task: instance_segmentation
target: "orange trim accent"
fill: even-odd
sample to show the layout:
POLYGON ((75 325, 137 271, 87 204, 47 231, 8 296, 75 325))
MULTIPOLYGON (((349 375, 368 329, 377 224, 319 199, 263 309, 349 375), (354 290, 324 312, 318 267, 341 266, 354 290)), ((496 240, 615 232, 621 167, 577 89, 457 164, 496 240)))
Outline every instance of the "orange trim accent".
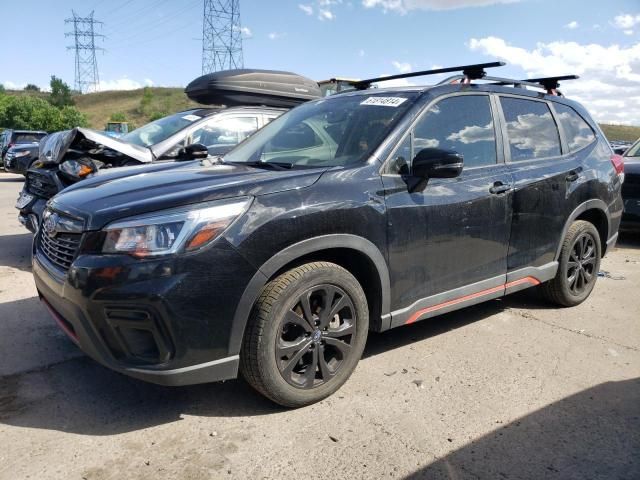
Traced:
POLYGON ((477 298, 525 283, 531 284, 532 286, 539 285, 541 282, 534 277, 528 276, 505 284, 500 286, 494 287, 471 294, 467 295, 425 308, 419 310, 412 315, 404 324, 410 324, 415 322, 424 314, 439 310, 443 308, 465 302, 465 301, 477 298))

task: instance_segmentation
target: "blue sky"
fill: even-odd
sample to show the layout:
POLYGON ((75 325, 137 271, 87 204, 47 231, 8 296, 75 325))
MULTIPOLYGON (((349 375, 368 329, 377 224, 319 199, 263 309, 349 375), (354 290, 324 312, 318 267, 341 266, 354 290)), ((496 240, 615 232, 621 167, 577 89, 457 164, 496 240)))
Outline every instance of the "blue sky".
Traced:
MULTIPOLYGON (((564 91, 583 101, 600 120, 640 124, 640 2, 636 0, 612 0, 607 2, 526 0, 325 0, 279 1, 241 0, 241 24, 245 28, 244 55, 246 67, 290 70, 317 79, 334 76, 367 77, 446 65, 482 62, 500 58, 509 64, 499 74, 521 77, 529 75, 579 73, 584 79, 571 86, 567 83, 564 91)), ((93 8, 96 19, 104 21, 105 40, 98 43, 107 50, 97 56, 103 89, 128 88, 149 84, 165 86, 184 86, 201 72, 202 0, 23 0, 19 2, 3 2, 0 38, 5 48, 0 49, 0 82, 9 87, 33 83, 46 87, 50 75, 54 74, 74 85, 74 56, 64 48, 72 42, 63 35, 71 29, 64 22, 74 8, 79 15, 87 15, 93 8)))

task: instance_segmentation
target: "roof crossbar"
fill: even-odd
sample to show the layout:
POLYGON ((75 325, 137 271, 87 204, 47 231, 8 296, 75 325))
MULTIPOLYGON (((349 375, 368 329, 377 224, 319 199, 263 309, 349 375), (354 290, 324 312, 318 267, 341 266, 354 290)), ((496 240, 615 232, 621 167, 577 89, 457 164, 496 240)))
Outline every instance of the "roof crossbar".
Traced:
POLYGON ((414 77, 461 71, 467 81, 484 78, 487 74, 483 69, 504 66, 505 62, 492 62, 488 63, 459 66, 412 72, 388 76, 383 77, 379 77, 353 82, 353 86, 357 89, 362 90, 369 88, 372 83, 398 79, 410 78, 414 77))
POLYGON ((551 95, 559 95, 558 89, 560 85, 560 80, 572 80, 580 78, 578 75, 565 75, 563 76, 544 77, 519 80, 505 79, 485 78, 489 80, 496 80, 496 85, 513 85, 517 87, 522 86, 527 86, 539 88, 543 88, 551 95))

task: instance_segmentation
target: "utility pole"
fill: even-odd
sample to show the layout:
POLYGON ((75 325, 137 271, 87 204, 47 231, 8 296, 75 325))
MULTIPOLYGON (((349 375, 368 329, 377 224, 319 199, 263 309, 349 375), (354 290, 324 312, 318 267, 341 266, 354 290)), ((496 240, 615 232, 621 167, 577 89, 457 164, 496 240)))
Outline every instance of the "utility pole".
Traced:
POLYGON ((65 19, 65 24, 73 24, 73 32, 65 32, 65 37, 74 37, 74 45, 66 47, 70 50, 75 50, 75 90, 81 93, 85 93, 99 90, 99 75, 96 57, 96 50, 104 50, 95 46, 95 37, 103 39, 104 35, 95 33, 95 26, 104 23, 93 19, 94 11, 87 17, 81 17, 72 10, 72 17, 65 19))
POLYGON ((240 17, 239 0, 204 0, 202 61, 202 74, 228 69, 243 68, 242 35, 240 17))

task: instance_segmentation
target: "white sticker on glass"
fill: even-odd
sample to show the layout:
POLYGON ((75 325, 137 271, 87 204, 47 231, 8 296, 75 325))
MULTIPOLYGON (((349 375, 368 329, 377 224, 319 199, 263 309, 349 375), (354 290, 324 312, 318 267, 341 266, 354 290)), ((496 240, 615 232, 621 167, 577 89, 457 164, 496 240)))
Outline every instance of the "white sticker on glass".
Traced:
POLYGON ((372 96, 361 102, 360 105, 369 105, 382 106, 397 107, 407 100, 406 98, 396 97, 384 97, 372 96))
POLYGON ((201 119, 199 118, 202 118, 196 115, 189 114, 187 115, 182 116, 182 118, 188 121, 193 122, 201 119))

